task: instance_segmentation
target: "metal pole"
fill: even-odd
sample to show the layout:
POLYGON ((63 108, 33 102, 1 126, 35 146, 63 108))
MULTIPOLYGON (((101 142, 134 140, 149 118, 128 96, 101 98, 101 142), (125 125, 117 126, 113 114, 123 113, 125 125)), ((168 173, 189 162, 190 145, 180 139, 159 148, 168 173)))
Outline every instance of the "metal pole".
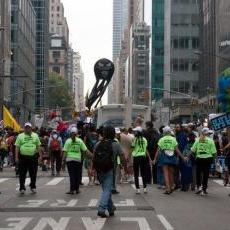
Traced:
MULTIPOLYGON (((5 51, 4 40, 5 40, 4 25, 5 18, 4 17, 5 9, 4 11, 5 6, 4 1, 0 0, 0 14, 2 19, 1 22, 0 28, 0 32, 2 36, 1 37, 2 39, 0 41, 1 54, 0 59, 0 71, 1 75, 4 75, 4 62, 5 54, 4 56, 5 51)), ((3 120, 3 114, 4 96, 4 78, 1 78, 0 81, 0 120, 3 120)))

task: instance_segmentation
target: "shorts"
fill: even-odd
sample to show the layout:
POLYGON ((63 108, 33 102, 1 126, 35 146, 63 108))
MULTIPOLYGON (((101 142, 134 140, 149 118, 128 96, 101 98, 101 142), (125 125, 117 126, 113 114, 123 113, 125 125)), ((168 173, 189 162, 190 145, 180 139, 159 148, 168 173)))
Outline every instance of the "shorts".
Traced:
POLYGON ((166 155, 163 151, 161 154, 162 154, 161 157, 161 164, 162 166, 166 165, 170 166, 174 166, 178 165, 178 160, 176 156, 177 155, 170 156, 166 155))

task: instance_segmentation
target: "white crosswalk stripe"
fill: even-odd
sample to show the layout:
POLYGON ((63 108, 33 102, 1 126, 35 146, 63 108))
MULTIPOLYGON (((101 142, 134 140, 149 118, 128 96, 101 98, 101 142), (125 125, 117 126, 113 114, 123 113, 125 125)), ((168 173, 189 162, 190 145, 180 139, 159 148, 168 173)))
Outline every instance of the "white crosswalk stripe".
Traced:
POLYGON ((64 180, 64 177, 57 177, 59 178, 55 178, 53 179, 47 183, 45 184, 49 186, 54 186, 58 184, 63 180, 64 180))
POLYGON ((10 178, 0 178, 0 183, 2 183, 6 181, 10 180, 10 178))
MULTIPOLYGON (((25 188, 26 187, 30 185, 30 178, 26 178, 25 184, 25 188)), ((19 188, 19 183, 16 189, 18 192, 19 188)))

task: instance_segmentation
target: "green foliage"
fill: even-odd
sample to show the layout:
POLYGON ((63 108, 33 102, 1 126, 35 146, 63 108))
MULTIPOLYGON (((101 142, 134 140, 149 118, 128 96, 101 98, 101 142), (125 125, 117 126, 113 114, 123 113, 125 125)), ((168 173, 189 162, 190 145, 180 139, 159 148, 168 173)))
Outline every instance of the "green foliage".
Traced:
POLYGON ((230 77, 230 68, 228 68, 224 70, 221 74, 221 75, 226 77, 230 77))
POLYGON ((55 108, 59 107, 62 108, 63 119, 68 119, 70 116, 71 118, 71 113, 73 106, 73 98, 71 94, 71 91, 68 85, 68 81, 58 74, 53 72, 49 74, 48 84, 47 91, 47 103, 49 108, 55 108))

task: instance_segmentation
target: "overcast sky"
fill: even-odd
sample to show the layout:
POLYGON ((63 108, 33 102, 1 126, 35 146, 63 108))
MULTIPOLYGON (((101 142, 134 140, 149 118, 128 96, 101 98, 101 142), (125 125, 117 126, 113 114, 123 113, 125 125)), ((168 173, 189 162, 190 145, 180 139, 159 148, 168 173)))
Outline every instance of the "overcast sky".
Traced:
MULTIPOLYGON (((62 0, 65 8, 65 15, 67 18, 68 23, 70 32, 70 41, 75 51, 79 51, 82 57, 82 66, 85 76, 85 94, 87 90, 92 88, 95 82, 95 78, 93 70, 94 65, 97 60, 101 58, 112 58, 112 0, 62 0)), ((107 102, 107 93, 103 99, 103 103, 107 102)))

